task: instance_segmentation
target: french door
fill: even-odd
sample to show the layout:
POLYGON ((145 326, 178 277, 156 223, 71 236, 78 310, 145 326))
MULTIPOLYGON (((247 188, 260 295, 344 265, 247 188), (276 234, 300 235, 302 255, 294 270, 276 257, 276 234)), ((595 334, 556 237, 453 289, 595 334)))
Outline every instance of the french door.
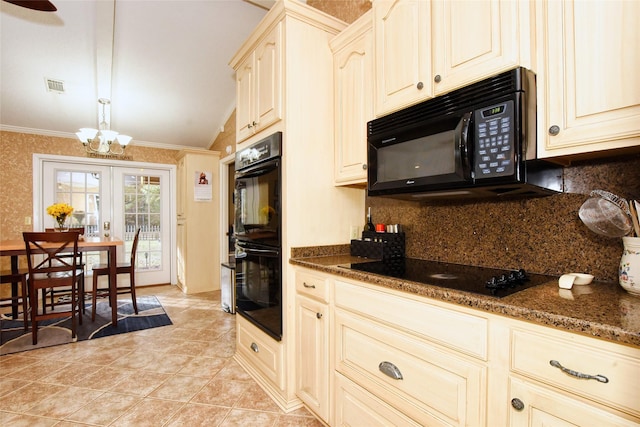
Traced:
MULTIPOLYGON (((141 229, 136 259, 136 285, 170 283, 174 281, 171 261, 173 252, 171 214, 171 170, 123 166, 104 164, 89 164, 83 159, 79 162, 56 159, 44 159, 41 163, 40 183, 33 182, 42 203, 37 203, 40 212, 34 216, 34 230, 53 227, 53 219, 46 214, 46 208, 52 204, 62 202, 70 204, 74 209, 69 226, 85 226, 85 235, 92 236, 107 234, 124 240, 124 246, 118 249, 118 262, 128 260, 136 230, 141 229)), ((105 261, 100 253, 87 253, 87 266, 105 261)))

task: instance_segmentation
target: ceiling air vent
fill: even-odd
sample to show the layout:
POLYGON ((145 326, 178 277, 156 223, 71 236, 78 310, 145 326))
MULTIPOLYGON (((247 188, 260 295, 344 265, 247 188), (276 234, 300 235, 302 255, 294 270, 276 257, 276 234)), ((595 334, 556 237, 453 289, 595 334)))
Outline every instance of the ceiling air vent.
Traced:
POLYGON ((48 91, 50 92, 63 93, 65 92, 64 87, 64 82, 60 80, 51 79, 49 78, 45 78, 48 91))

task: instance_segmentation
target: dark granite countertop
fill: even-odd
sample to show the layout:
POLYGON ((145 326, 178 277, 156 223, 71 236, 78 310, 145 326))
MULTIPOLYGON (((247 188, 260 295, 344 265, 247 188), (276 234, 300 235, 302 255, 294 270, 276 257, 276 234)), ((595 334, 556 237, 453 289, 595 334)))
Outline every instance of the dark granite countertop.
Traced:
MULTIPOLYGON (((364 261, 363 259, 347 255, 324 255, 324 251, 304 250, 293 249, 290 264, 292 264, 347 278, 361 281, 446 302, 513 318, 532 322, 619 343, 640 347, 640 298, 629 294, 617 284, 595 282, 589 285, 574 286, 571 290, 560 289, 556 280, 520 291, 512 295, 501 298, 485 296, 378 275, 340 267, 338 265, 364 261)), ((344 249, 341 245, 338 249, 344 249)))

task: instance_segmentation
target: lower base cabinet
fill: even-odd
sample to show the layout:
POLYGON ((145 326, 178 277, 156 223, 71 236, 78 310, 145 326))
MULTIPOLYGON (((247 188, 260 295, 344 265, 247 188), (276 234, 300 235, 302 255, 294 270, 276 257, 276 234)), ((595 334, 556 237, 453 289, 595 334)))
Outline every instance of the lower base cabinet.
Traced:
POLYGON ((282 344, 272 339, 240 315, 236 315, 236 358, 241 365, 250 371, 257 371, 258 375, 253 375, 254 377, 263 380, 263 387, 274 390, 270 395, 274 396, 281 392, 284 388, 282 344))
POLYGON ((339 373, 335 373, 335 422, 334 427, 361 426, 373 427, 406 426, 412 426, 419 427, 421 425, 403 414, 386 403, 381 399, 373 395, 344 376, 339 373))
POLYGON ((296 380, 296 391, 297 395, 311 411, 322 420, 327 422, 329 417, 329 383, 330 373, 328 347, 329 331, 328 327, 329 323, 328 309, 326 304, 299 294, 296 298, 296 320, 297 324, 296 343, 296 363, 299 368, 296 380))
POLYGON ((585 402, 570 394, 562 393, 541 385, 511 377, 509 383, 510 392, 514 397, 511 402, 513 408, 510 413, 508 426, 515 427, 558 427, 581 426, 616 427, 637 427, 639 422, 626 419, 619 415, 613 414, 606 409, 596 406, 591 402, 585 402))
POLYGON ((296 268, 299 316, 296 334, 299 342, 297 371, 299 397, 324 422, 332 426, 413 426, 614 427, 640 426, 640 348, 624 345, 417 296, 304 268, 296 268))
POLYGON ((335 367, 337 371, 347 376, 422 425, 435 426, 477 426, 483 423, 486 394, 486 365, 481 361, 474 361, 469 358, 398 330, 342 310, 335 310, 335 367))

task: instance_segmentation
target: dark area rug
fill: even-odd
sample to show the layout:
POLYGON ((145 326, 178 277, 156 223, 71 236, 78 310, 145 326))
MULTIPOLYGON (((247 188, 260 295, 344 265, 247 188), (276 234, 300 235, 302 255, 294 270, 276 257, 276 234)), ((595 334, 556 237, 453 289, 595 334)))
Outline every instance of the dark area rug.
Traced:
MULTIPOLYGON (((92 339, 158 327, 173 324, 160 303, 155 296, 137 297, 138 315, 134 313, 131 300, 123 299, 118 301, 118 325, 114 328, 111 323, 111 309, 106 299, 97 301, 96 318, 95 322, 91 322, 91 301, 86 301, 86 312, 83 316, 83 323, 77 328, 77 341, 92 339)), ((28 331, 24 333, 24 324, 22 318, 14 320, 4 316, 0 320, 0 355, 8 354, 73 342, 71 336, 71 317, 39 322, 38 337, 38 343, 33 346, 30 325, 28 331)), ((63 310, 64 306, 57 308, 63 310)))

